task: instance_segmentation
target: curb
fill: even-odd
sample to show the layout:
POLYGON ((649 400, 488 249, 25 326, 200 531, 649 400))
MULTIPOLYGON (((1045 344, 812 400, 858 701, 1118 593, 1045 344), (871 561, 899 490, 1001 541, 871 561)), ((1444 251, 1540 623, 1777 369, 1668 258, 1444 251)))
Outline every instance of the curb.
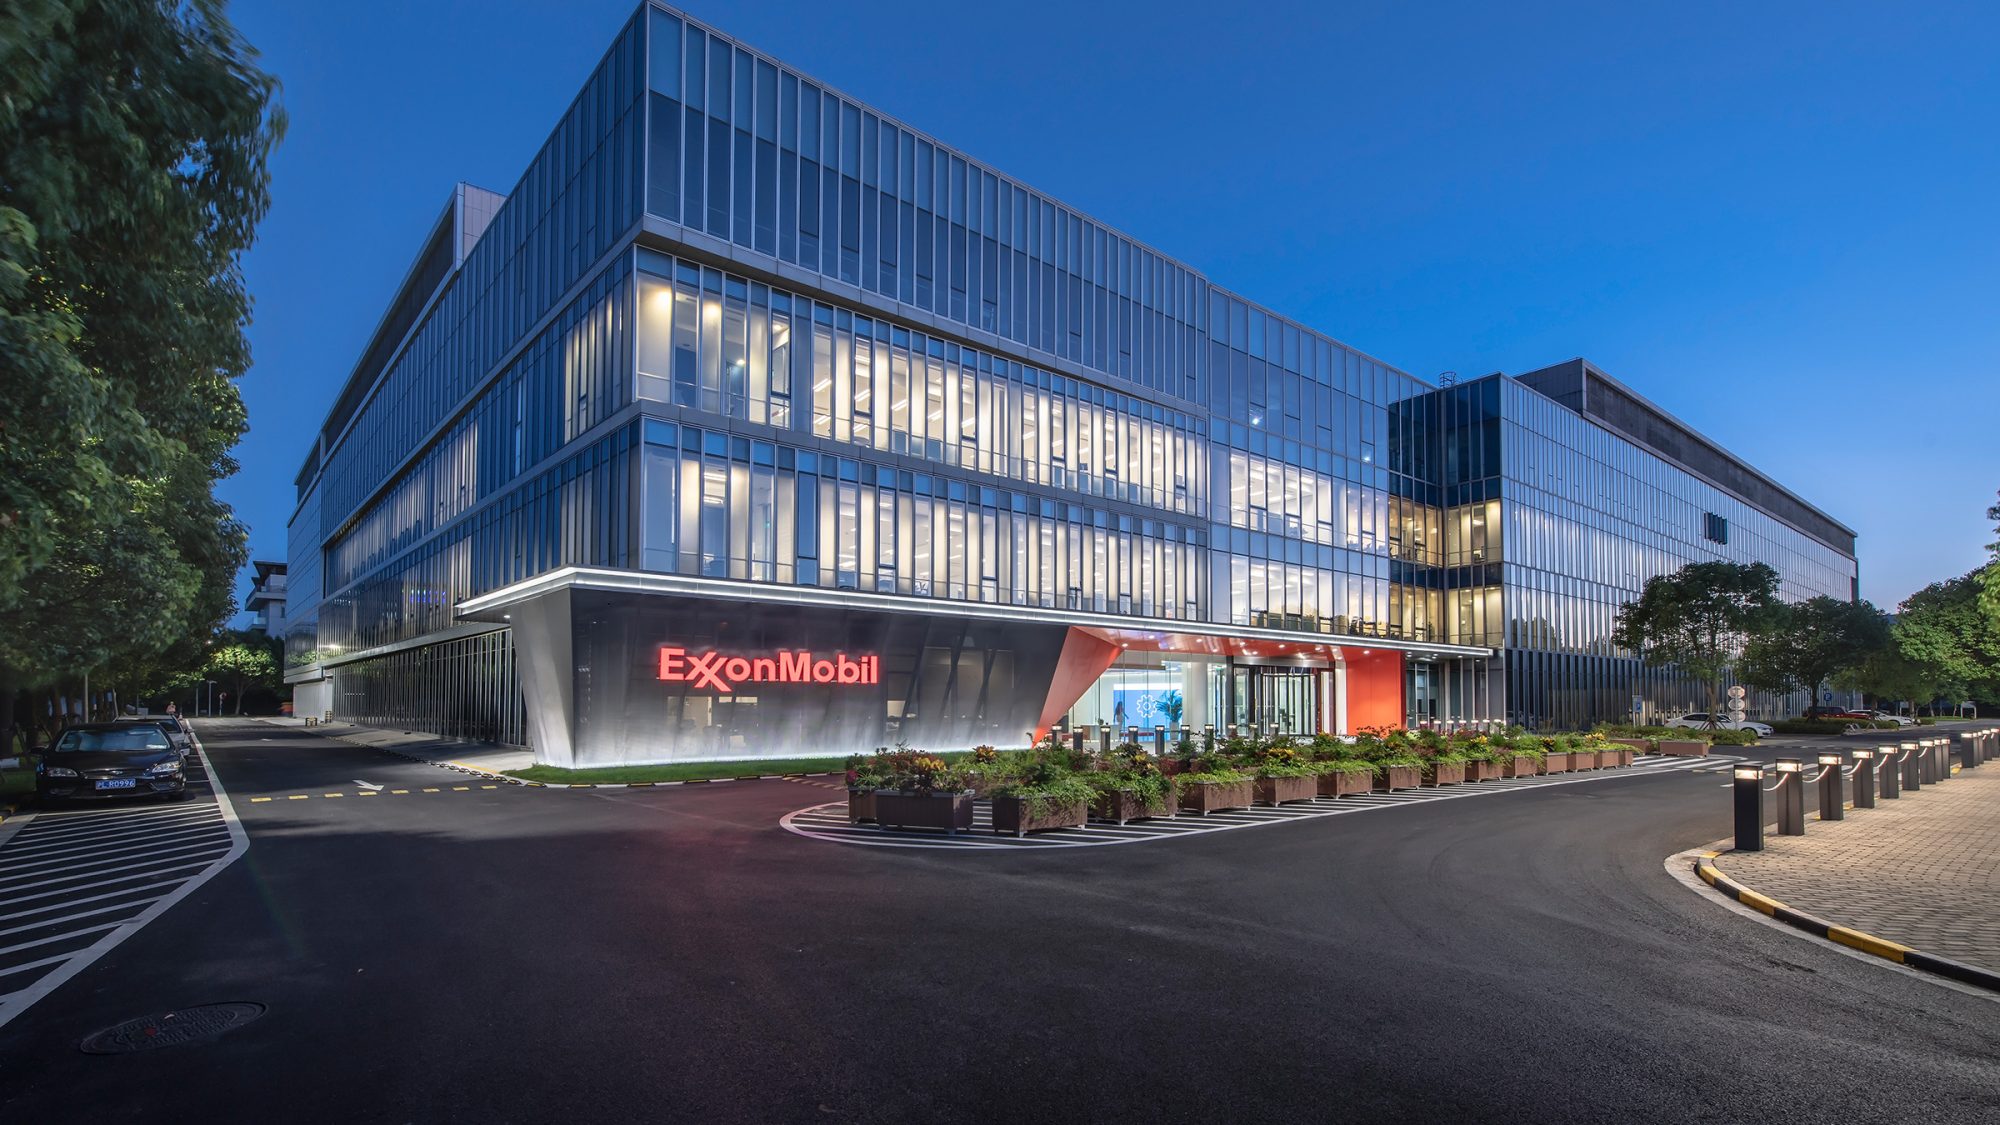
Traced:
POLYGON ((1961 982, 2000 992, 2000 973, 1925 952, 1854 929, 1833 923, 1796 909, 1736 882, 1721 871, 1713 861, 1722 853, 1708 852, 1696 857, 1694 871, 1706 884, 1741 904, 1810 934, 1899 964, 1937 974, 1961 982))

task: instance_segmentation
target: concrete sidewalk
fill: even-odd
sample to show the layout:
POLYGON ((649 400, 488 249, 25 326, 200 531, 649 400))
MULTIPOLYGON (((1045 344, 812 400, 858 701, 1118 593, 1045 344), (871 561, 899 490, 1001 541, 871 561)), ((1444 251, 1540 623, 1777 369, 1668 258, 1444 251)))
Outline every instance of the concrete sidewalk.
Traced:
POLYGON ((1943 957, 2000 973, 2000 762, 1992 762, 1893 800, 1880 800, 1876 809, 1849 809, 1844 821, 1809 820, 1806 837, 1767 836, 1763 852, 1725 852, 1714 861, 1717 868, 1740 885, 1825 920, 1943 957))
MULTIPOLYGON (((533 764, 533 755, 526 750, 483 743, 444 739, 431 734, 380 729, 339 722, 315 724, 311 729, 315 734, 416 759, 497 775, 507 770, 525 768, 533 764)), ((292 717, 266 717, 259 720, 274 725, 304 730, 305 719, 292 717)))

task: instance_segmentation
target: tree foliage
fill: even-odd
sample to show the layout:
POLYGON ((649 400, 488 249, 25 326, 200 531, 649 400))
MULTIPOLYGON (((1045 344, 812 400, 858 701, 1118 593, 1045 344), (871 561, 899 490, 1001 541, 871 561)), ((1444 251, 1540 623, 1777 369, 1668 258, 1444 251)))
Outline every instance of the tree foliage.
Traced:
POLYGON ((241 714, 245 694, 253 687, 275 688, 279 682, 280 665, 270 643, 259 634, 239 634, 234 641, 214 650, 203 670, 208 678, 216 680, 233 699, 235 713, 241 714))
POLYGON ((176 655, 196 663, 213 630, 232 610, 231 585, 244 560, 244 531, 213 494, 214 482, 236 469, 228 453, 246 426, 235 380, 249 365, 245 327, 252 307, 238 263, 268 205, 267 158, 284 125, 274 82, 213 0, 15 0, 0 7, 0 692, 115 667, 132 674, 176 655))
MULTIPOLYGON (((2000 632, 2000 537, 1988 546, 1993 561, 1976 573, 1980 576, 1980 591, 1979 604, 1985 615, 1990 628, 2000 632)), ((1986 509, 1986 518, 1996 524, 1995 533, 2000 536, 2000 502, 1986 509)))
POLYGON ((1752 637, 1765 628, 1776 611, 1777 572, 1764 563, 1740 564, 1717 561, 1689 564, 1672 573, 1648 578, 1638 599, 1621 605, 1613 635, 1614 643, 1635 653, 1654 666, 1673 666, 1708 686, 1708 712, 1715 714, 1723 680, 1752 637))
POLYGON ((1936 688, 1934 694, 1915 701, 1926 702, 1933 698, 2000 700, 2000 629, 1996 629, 1980 605, 1982 594, 2000 564, 1992 564, 1965 575, 1925 587, 1902 602, 1892 633, 1901 657, 1916 665, 1936 688))
POLYGON ((1796 604, 1775 607, 1765 628, 1747 642, 1737 669, 1738 678, 1750 686, 1781 694, 1804 690, 1816 698, 1822 686, 1861 667, 1871 657, 1888 647, 1890 626, 1885 615, 1869 602, 1849 602, 1821 595, 1796 604))

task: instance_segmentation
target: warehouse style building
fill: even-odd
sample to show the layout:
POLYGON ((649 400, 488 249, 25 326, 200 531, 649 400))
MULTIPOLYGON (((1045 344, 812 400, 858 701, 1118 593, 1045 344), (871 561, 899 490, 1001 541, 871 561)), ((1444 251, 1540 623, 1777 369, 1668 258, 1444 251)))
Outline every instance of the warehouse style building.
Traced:
POLYGON ((1853 593, 1853 534, 1584 362, 1436 387, 1220 288, 1199 272, 682 14, 650 4, 638 9, 511 193, 457 187, 345 384, 301 471, 290 535, 289 673, 302 712, 533 747, 539 760, 562 766, 847 752, 899 741, 930 749, 1013 743, 1058 726, 1254 725, 1310 733, 1457 717, 1574 724, 1693 699, 1696 692, 1610 648, 1610 612, 1648 576, 1699 558, 1761 559, 1781 571, 1787 596, 1853 593))

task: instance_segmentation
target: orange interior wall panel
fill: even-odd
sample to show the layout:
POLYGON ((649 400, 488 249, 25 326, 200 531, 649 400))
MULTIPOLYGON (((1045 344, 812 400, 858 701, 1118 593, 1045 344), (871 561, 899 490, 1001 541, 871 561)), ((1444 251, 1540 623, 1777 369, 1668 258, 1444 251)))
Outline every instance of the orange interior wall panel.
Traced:
POLYGON ((1370 727, 1402 727, 1405 719, 1403 656, 1400 652, 1380 649, 1365 653, 1356 649, 1346 649, 1344 653, 1349 734, 1370 727))

